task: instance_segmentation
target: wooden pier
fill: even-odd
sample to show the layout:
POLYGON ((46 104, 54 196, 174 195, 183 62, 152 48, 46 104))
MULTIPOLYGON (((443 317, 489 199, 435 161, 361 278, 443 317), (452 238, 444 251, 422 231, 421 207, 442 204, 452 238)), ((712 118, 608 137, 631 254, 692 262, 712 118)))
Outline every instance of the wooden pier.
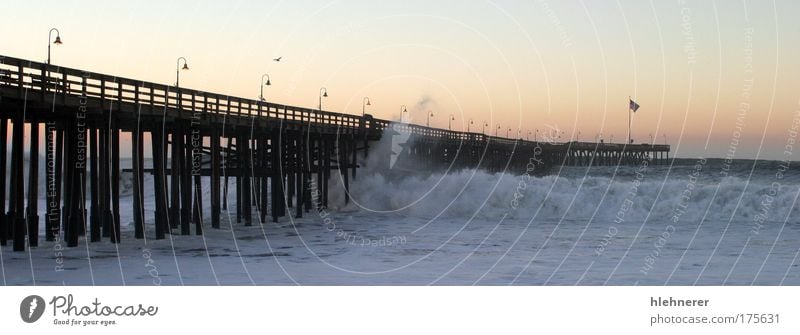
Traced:
POLYGON ((313 206, 328 206, 328 182, 336 172, 345 187, 345 201, 349 200, 349 184, 356 178, 360 157, 366 158, 384 136, 397 136, 396 146, 401 150, 380 150, 395 156, 379 158, 389 166, 394 160, 413 161, 417 169, 440 170, 474 168, 515 173, 543 173, 557 165, 604 165, 635 164, 643 160, 666 163, 670 149, 668 145, 538 142, 489 136, 478 133, 451 131, 352 115, 277 104, 66 68, 0 55, 0 165, 11 167, 0 170, 0 243, 4 246, 11 240, 15 252, 38 246, 40 220, 44 223, 45 241, 64 239, 69 247, 77 246, 81 235, 91 242, 106 240, 120 244, 120 179, 122 171, 133 174, 133 221, 135 238, 145 238, 145 210, 154 211, 154 238, 163 239, 168 234, 202 234, 205 228, 219 228, 221 211, 235 211, 237 223, 248 225, 270 219, 275 222, 292 211, 295 217, 300 217, 313 206), (152 174, 155 208, 144 209, 144 173, 152 174), (46 213, 38 213, 40 168, 45 171, 46 213), (228 206, 228 178, 235 179, 236 207, 228 206), (131 167, 120 166, 120 151, 131 152, 131 167), (144 145, 150 144, 152 166, 145 168, 144 145), (131 148, 121 148, 120 137, 123 132, 131 137, 131 148), (210 199, 203 199, 202 182, 210 182, 210 199), (39 151, 40 132, 44 132, 44 154, 39 151), (38 156, 45 156, 45 166, 39 166, 38 156), (210 213, 203 213, 204 204, 210 204, 210 213), (25 166, 25 153, 32 157, 25 166), (11 158, 6 155, 10 144, 11 158))

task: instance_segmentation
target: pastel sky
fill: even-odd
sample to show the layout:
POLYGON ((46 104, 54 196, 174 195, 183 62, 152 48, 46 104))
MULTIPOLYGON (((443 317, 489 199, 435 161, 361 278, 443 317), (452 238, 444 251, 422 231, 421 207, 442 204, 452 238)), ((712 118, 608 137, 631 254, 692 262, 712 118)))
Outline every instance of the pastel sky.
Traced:
POLYGON ((53 64, 162 83, 174 83, 176 58, 185 56, 191 69, 181 73, 181 86, 256 99, 262 74, 269 73, 272 85, 264 91, 268 101, 316 108, 320 86, 329 90, 323 109, 360 115, 365 95, 373 102, 366 111, 379 118, 398 119, 401 105, 407 105, 414 123, 424 124, 427 110, 433 111, 432 125, 445 128, 452 113, 454 129, 465 129, 472 118, 471 130, 480 132, 485 121, 487 133, 521 132, 520 138, 552 126, 564 130, 564 139, 593 140, 601 134, 606 141, 623 142, 627 134, 629 95, 641 105, 633 120, 634 142, 667 141, 679 157, 724 157, 735 142, 735 158, 793 159, 783 153, 792 123, 800 109, 800 27, 795 19, 800 13, 799 1, 588 1, 154 1, 100 1, 16 2, 5 5, 0 23, 0 55, 45 61, 48 29, 57 27, 65 44, 53 47, 53 64), (282 55, 280 63, 271 60, 282 55))

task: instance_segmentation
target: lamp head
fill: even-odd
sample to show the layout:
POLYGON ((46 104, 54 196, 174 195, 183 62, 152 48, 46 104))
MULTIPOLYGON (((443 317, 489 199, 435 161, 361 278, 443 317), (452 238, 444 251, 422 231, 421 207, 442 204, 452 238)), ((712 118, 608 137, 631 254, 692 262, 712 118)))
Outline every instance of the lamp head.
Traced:
POLYGON ((62 43, 61 38, 60 40, 60 35, 57 35, 55 41, 54 40, 53 44, 61 45, 62 43))
POLYGON ((182 68, 182 70, 189 70, 188 64, 185 62, 182 68))
POLYGON ((323 96, 324 97, 328 97, 327 91, 324 91, 323 96))
POLYGON ((369 106, 371 106, 371 103, 369 99, 367 99, 366 105, 369 106))
POLYGON ((268 78, 265 84, 265 86, 270 86, 271 84, 271 83, 269 79, 268 78))

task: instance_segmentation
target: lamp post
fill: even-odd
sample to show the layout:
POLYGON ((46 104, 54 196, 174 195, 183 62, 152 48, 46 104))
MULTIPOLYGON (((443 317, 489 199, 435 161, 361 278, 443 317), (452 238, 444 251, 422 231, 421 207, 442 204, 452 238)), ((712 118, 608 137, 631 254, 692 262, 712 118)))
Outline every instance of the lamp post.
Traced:
POLYGON ((270 78, 268 74, 263 74, 261 80, 260 90, 260 94, 259 98, 261 101, 265 101, 265 99, 263 93, 264 86, 269 86, 271 85, 270 78), (264 82, 264 80, 266 77, 266 82, 264 82))
POLYGON ((614 139, 614 135, 612 134, 610 137, 610 143, 613 143, 614 139))
POLYGON ((511 130, 511 128, 510 126, 507 130, 506 138, 509 138, 509 134, 511 130))
POLYGON ((430 127, 430 118, 434 116, 433 112, 431 111, 429 111, 427 116, 427 120, 426 125, 428 127, 430 127))
POLYGON ((408 121, 404 116, 405 114, 406 116, 408 112, 405 105, 401 105, 401 122, 405 123, 409 123, 406 121, 408 121))
POLYGON ((485 129, 488 125, 488 122, 484 121, 482 129, 482 134, 485 135, 485 129))
POLYGON ((652 133, 649 134, 650 139, 650 143, 651 145, 654 144, 654 138, 652 133))
POLYGON ((451 128, 451 124, 455 119, 453 114, 448 115, 450 116, 449 120, 448 121, 448 130, 452 130, 451 128))
POLYGON ((60 33, 57 28, 53 28, 49 31, 48 38, 48 49, 47 64, 51 64, 51 42, 49 41, 53 41, 52 44, 61 45, 62 43, 61 39, 60 38, 60 33), (55 31, 57 35, 54 41, 52 39, 52 32, 53 32, 55 31))
POLYGON ((526 139, 528 142, 530 139, 531 132, 530 130, 527 132, 526 139))
POLYGON ((539 130, 537 129, 539 128, 535 129, 534 137, 534 141, 538 141, 538 136, 539 130))
POLYGON ((470 132, 470 125, 474 124, 473 123, 473 121, 470 117, 468 124, 467 125, 467 132, 470 132))
POLYGON ((180 57, 177 59, 176 74, 176 87, 179 87, 179 83, 180 73, 181 70, 189 70, 188 64, 186 58, 184 57, 180 57), (180 62, 182 59, 184 63, 183 67, 180 66, 180 62))
POLYGON ((365 115, 365 107, 371 105, 370 100, 368 97, 364 97, 362 100, 362 117, 366 116, 365 115))
POLYGON ((495 130, 495 137, 499 136, 498 135, 498 132, 501 127, 500 124, 498 124, 495 130))
POLYGON ((580 142, 580 138, 581 132, 579 131, 578 130, 577 135, 576 141, 580 142))
POLYGON ((328 97, 327 91, 325 87, 321 87, 323 88, 320 88, 319 101, 319 105, 318 107, 319 111, 322 111, 322 101, 323 97, 328 97))

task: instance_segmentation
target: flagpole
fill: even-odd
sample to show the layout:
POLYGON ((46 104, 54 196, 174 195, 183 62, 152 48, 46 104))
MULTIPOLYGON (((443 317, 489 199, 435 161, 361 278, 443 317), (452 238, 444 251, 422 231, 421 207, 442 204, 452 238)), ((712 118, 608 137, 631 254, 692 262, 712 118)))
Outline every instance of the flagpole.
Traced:
POLYGON ((626 146, 630 144, 631 142, 631 113, 632 115, 631 100, 632 102, 630 95, 629 98, 629 118, 628 137, 628 141, 626 144, 626 146))

